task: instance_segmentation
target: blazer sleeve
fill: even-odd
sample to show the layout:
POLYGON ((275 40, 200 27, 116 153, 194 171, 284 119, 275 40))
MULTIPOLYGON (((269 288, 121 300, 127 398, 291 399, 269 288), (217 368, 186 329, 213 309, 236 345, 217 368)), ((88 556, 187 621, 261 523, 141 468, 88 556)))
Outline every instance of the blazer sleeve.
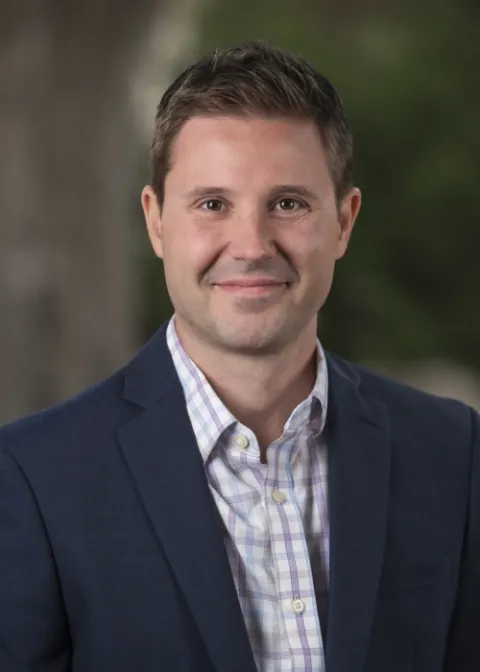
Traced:
POLYGON ((44 524, 33 493, 21 469, 8 451, 0 445, 0 672, 68 672, 70 668, 70 647, 66 616, 62 604, 58 579, 44 524))
POLYGON ((451 625, 444 672, 480 672, 480 666, 480 416, 471 410, 472 436, 471 446, 472 450, 468 514, 459 584, 455 609, 451 625))

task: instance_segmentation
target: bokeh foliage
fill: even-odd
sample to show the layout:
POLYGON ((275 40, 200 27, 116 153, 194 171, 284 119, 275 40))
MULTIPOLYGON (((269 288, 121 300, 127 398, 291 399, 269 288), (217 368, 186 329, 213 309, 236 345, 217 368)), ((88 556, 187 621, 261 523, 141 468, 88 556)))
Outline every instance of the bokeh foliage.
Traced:
MULTIPOLYGON (((296 0, 251 1, 219 0, 206 9, 201 30, 202 53, 249 39, 261 39, 306 57, 337 86, 345 103, 354 129, 356 181, 363 191, 364 204, 348 255, 338 266, 333 291, 321 316, 320 330, 325 346, 354 361, 408 361, 427 358, 446 358, 480 370, 480 228, 476 205, 477 185, 480 169, 480 139, 478 125, 480 114, 480 10, 477 3, 453 0, 396 3, 296 0)), ((172 311, 163 285, 161 265, 148 254, 146 333, 172 311)))

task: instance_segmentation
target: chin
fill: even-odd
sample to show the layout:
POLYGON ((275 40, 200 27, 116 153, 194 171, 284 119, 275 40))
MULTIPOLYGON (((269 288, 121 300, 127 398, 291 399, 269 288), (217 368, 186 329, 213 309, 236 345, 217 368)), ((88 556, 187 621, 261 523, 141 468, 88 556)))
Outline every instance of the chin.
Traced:
POLYGON ((222 348, 233 353, 248 355, 262 355, 274 354, 283 348, 286 340, 279 331, 267 333, 264 329, 260 329, 250 330, 249 334, 247 329, 243 330, 240 328, 227 334, 224 330, 219 330, 215 339, 222 348))

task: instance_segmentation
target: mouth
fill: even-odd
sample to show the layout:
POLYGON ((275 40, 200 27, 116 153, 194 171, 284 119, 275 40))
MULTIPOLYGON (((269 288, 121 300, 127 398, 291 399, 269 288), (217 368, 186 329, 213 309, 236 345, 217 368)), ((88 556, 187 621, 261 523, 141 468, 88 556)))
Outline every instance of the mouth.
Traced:
POLYGON ((265 279, 254 279, 248 280, 241 279, 215 284, 214 287, 231 294, 248 297, 253 297, 270 295, 281 292, 290 287, 291 283, 274 281, 265 279))

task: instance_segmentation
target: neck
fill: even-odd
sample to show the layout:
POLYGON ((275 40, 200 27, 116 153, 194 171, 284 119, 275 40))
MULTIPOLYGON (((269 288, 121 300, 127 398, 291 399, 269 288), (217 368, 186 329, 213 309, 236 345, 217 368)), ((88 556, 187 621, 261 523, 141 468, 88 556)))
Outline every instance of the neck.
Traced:
POLYGON ((250 428, 257 438, 264 462, 267 446, 282 435, 285 424, 292 412, 312 391, 316 377, 316 322, 312 323, 306 331, 280 352, 266 356, 249 356, 223 351, 197 339, 176 319, 177 333, 182 345, 189 356, 202 371, 220 399, 240 423, 250 428))

